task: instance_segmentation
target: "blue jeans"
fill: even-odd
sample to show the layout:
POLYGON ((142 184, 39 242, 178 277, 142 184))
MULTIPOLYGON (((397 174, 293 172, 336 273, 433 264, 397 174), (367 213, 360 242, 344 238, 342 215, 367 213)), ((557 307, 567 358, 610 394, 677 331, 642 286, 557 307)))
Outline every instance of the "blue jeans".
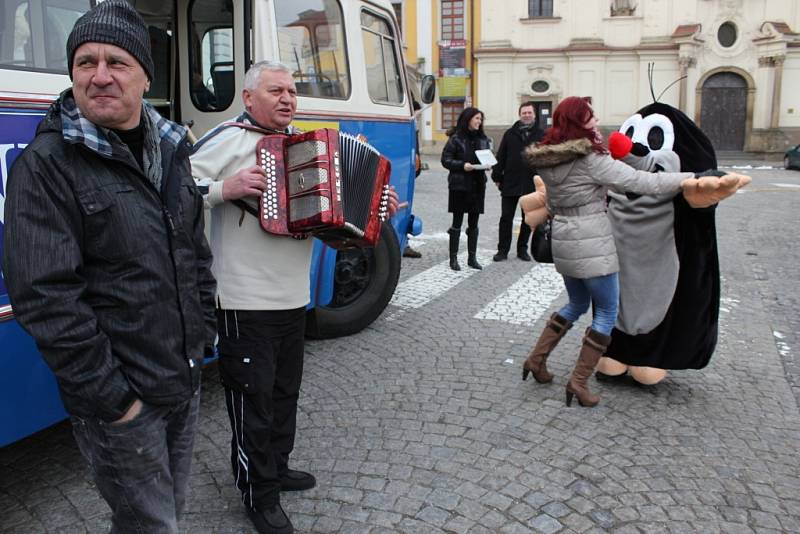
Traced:
POLYGON ((594 304, 594 313, 591 328, 596 331, 605 335, 610 335, 616 321, 618 310, 619 290, 618 273, 584 279, 575 278, 568 276, 563 276, 564 281, 568 295, 569 301, 558 313, 567 320, 574 322, 589 309, 590 302, 594 304))
POLYGON ((155 405, 143 403, 141 412, 132 420, 119 424, 110 424, 95 418, 71 417, 73 432, 80 450, 90 467, 99 491, 112 509, 111 533, 173 534, 178 532, 177 523, 185 503, 200 396, 199 388, 190 399, 177 405, 155 405))

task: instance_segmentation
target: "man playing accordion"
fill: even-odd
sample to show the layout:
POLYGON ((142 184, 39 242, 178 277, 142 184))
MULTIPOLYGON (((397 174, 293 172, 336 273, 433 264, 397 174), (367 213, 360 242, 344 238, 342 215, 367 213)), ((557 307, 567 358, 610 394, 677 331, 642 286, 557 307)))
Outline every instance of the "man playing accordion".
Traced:
MULTIPOLYGON (((199 185, 207 185, 206 201, 211 210, 211 246, 214 257, 212 270, 218 281, 217 305, 219 368, 232 430, 231 461, 234 478, 251 521, 259 532, 293 532, 293 526, 280 505, 280 491, 307 490, 317 485, 313 474, 289 469, 288 460, 295 440, 297 404, 302 377, 306 305, 310 302, 309 280, 313 240, 302 235, 288 236, 270 234, 262 230, 259 219, 247 213, 257 202, 267 187, 266 172, 255 162, 256 146, 265 133, 295 135, 300 133, 290 125, 295 115, 297 96, 291 70, 280 63, 265 61, 253 65, 246 74, 242 97, 246 112, 235 120, 236 127, 227 122, 213 129, 197 143, 191 159, 193 176, 199 185)), ((397 210, 397 195, 391 190, 388 203, 389 217, 397 210)))

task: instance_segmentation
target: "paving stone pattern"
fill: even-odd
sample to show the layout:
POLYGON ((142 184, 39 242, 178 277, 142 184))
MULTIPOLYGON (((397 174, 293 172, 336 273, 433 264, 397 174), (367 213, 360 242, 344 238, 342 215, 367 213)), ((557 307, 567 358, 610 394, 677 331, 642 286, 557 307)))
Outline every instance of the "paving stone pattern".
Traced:
MULTIPOLYGON (((475 317, 481 309, 523 277, 534 267, 511 256, 507 262, 492 263, 418 308, 393 306, 374 324, 356 336, 308 343, 293 466, 314 472, 320 484, 312 491, 284 495, 283 503, 299 532, 340 533, 549 533, 800 532, 800 468, 797 453, 800 431, 798 408, 798 255, 796 243, 800 189, 773 187, 772 182, 800 184, 800 173, 758 170, 752 190, 726 202, 718 210, 721 261, 724 274, 720 342, 710 366, 700 371, 677 371, 654 388, 590 382, 603 399, 597 408, 564 407, 564 387, 576 357, 586 318, 570 332, 551 358, 555 381, 549 385, 521 381, 520 365, 544 323, 541 317, 534 326, 475 317)), ((109 510, 97 493, 65 423, 0 451, 0 533, 107 532, 109 510)), ((228 423, 215 366, 205 369, 201 420, 195 447, 190 502, 180 530, 189 533, 252 533, 232 482, 228 464, 228 423)), ((444 176, 432 159, 431 170, 420 176, 415 210, 425 221, 426 233, 417 240, 422 259, 404 259, 402 281, 447 261, 446 241, 429 237, 443 233, 449 223, 445 210, 444 176)), ((481 223, 481 255, 493 252, 500 200, 487 193, 487 212, 481 223)), ((565 301, 562 293, 551 305, 548 314, 565 301)))

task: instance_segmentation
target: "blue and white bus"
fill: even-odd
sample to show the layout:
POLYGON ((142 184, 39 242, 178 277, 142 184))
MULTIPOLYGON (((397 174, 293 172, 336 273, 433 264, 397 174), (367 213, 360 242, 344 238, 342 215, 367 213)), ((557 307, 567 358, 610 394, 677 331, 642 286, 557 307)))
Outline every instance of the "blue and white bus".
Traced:
MULTIPOLYGON (((274 58, 292 67, 298 91, 298 115, 295 125, 304 130, 328 127, 363 136, 392 162, 391 184, 395 187, 403 207, 382 229, 380 242, 374 249, 337 251, 316 243, 311 277, 312 301, 309 308, 308 335, 315 337, 346 335, 362 330, 382 312, 395 290, 399 274, 401 254, 407 235, 421 232, 421 222, 411 214, 414 189, 416 146, 412 89, 424 104, 433 101, 433 78, 424 76, 420 87, 409 87, 401 52, 400 36, 390 1, 384 0, 130 0, 148 23, 155 66, 154 80, 146 97, 164 116, 190 125, 197 137, 219 122, 235 117, 242 111, 241 94, 245 70, 254 62, 274 58)), ((65 41, 75 21, 98 0, 0 0, 0 169, 3 175, 0 196, 0 231, 8 169, 32 137, 49 104, 70 84, 66 71, 65 41)), ((37 352, 34 342, 17 326, 4 284, 0 278, 0 446, 6 445, 65 418, 54 377, 37 352)))

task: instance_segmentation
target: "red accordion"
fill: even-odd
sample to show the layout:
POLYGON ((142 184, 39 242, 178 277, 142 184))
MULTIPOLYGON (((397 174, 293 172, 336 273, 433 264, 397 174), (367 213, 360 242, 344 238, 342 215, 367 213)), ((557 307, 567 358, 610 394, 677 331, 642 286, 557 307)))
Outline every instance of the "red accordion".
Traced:
POLYGON ((257 144, 257 162, 266 172, 267 188, 260 200, 260 220, 262 228, 269 233, 284 235, 310 233, 332 247, 341 249, 356 246, 374 246, 379 239, 381 224, 387 218, 390 169, 390 162, 373 147, 353 136, 330 129, 320 129, 293 136, 266 135, 257 144))

